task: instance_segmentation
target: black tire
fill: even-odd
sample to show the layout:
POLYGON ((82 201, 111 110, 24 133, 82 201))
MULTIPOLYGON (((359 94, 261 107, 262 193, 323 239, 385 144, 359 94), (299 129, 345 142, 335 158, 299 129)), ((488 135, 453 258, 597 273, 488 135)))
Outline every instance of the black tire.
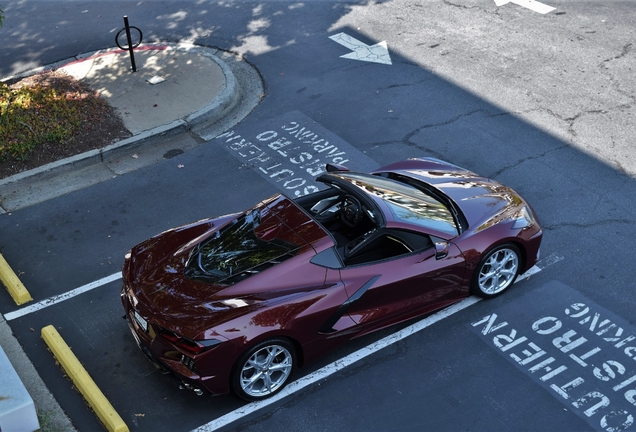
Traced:
POLYGON ((290 382, 297 365, 297 359, 294 345, 287 340, 282 338, 272 338, 260 342, 241 355, 235 366, 232 378, 232 389, 235 395, 247 401, 254 401, 264 399, 273 395, 280 391, 286 384, 290 382))
POLYGON ((507 243, 496 247, 487 252, 476 267, 471 282, 471 293, 484 298, 492 298, 500 295, 509 289, 515 281, 518 275, 521 264, 521 255, 518 247, 511 243, 507 243))

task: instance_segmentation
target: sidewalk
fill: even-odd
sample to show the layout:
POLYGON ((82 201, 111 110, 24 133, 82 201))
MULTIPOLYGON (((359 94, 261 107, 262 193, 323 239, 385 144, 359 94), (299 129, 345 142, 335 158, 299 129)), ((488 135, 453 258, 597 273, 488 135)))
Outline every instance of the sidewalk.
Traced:
MULTIPOLYGON (((199 139, 188 137, 176 140, 181 144, 177 152, 186 151, 230 128, 247 116, 260 101, 264 91, 260 76, 252 66, 232 54, 217 49, 185 44, 158 44, 142 46, 135 50, 136 72, 132 72, 129 52, 112 49, 83 54, 42 68, 4 79, 17 78, 52 69, 60 69, 72 76, 87 82, 119 112, 132 137, 112 144, 105 148, 78 155, 0 180, 0 215, 67 193, 159 161, 167 157, 165 147, 161 144, 167 137, 195 129, 199 139), (119 159, 125 159, 127 163, 119 163, 119 159)), ((46 430, 74 430, 70 421, 48 389, 13 335, 8 323, 0 313, 0 344, 32 398, 41 418, 41 426, 46 430)))
MULTIPOLYGON (((259 103, 264 91, 259 73, 248 63, 232 54, 221 50, 188 44, 156 44, 139 47, 135 50, 136 72, 132 72, 129 52, 116 49, 98 51, 79 55, 36 70, 3 79, 18 78, 51 69, 58 69, 88 83, 120 113, 126 127, 134 136, 101 149, 84 153, 0 180, 0 215, 61 195, 85 186, 79 176, 90 178, 90 185, 161 160, 164 156, 161 147, 152 152, 152 147, 167 137, 188 131, 196 131, 202 140, 208 140, 230 128, 241 120, 259 103), (124 154, 132 154, 141 148, 148 150, 136 160, 126 159, 127 164, 108 163, 124 154), (87 167, 94 168, 89 175, 81 172, 87 167), (95 171, 96 165, 101 165, 103 169, 95 171)), ((183 151, 201 143, 183 143, 183 151)))

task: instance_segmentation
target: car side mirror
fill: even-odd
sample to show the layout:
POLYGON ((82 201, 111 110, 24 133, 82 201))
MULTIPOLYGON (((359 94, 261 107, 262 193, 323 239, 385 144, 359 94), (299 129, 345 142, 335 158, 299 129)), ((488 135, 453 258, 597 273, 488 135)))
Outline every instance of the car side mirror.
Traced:
POLYGON ((435 242, 435 251, 436 249, 435 256, 436 260, 439 260, 444 258, 447 257, 449 250, 449 246, 448 242, 438 241, 439 242, 435 242))

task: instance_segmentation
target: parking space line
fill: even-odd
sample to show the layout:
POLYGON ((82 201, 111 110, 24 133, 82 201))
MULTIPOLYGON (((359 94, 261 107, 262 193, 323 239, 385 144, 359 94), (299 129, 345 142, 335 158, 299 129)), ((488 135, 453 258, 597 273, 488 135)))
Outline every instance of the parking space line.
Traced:
POLYGON ((381 339, 357 351, 291 383, 278 393, 270 398, 248 404, 193 430, 192 432, 210 432, 214 431, 276 402, 318 381, 326 378, 333 374, 366 357, 411 335, 480 301, 479 297, 471 296, 395 333, 381 339))
MULTIPOLYGON (((276 395, 265 400, 250 403, 240 408, 197 428, 192 432, 207 432, 214 431, 282 399, 358 361, 435 323, 480 301, 479 297, 471 296, 416 323, 367 346, 304 377, 291 383, 276 395)), ((15 311, 8 313, 4 316, 5 320, 9 321, 40 310, 122 278, 121 272, 116 273, 67 292, 47 299, 15 311)), ((75 367, 83 368, 59 335, 53 326, 48 326, 42 329, 42 337, 71 378, 73 374, 81 374, 81 370, 74 370, 75 367), (69 359, 70 372, 60 357, 70 356, 75 359, 76 365, 69 359)), ((563 259, 563 257, 552 254, 519 277, 516 282, 526 279, 547 267, 563 259)), ((116 431, 129 431, 122 419, 123 429, 108 429, 116 431)), ((106 420, 102 420, 105 425, 113 413, 101 414, 106 416, 106 420)), ((104 410, 101 405, 94 409, 99 416, 98 410, 104 410)), ((84 384, 76 384, 78 390, 84 384)), ((84 370, 88 380, 93 381, 84 370)), ((95 386, 102 397, 101 391, 95 386)), ((106 400, 107 406, 111 404, 106 400)))
POLYGON ((522 275, 519 275, 515 282, 516 283, 526 279, 535 274, 541 271, 541 268, 536 265, 535 265, 522 275))
POLYGON ((6 314, 4 316, 5 320, 9 321, 40 310, 58 303, 83 293, 122 278, 121 272, 119 272, 69 291, 69 292, 54 296, 34 304, 6 314))
POLYGON ((44 340, 53 354, 75 386, 80 392, 108 431, 115 432, 129 432, 128 427, 95 383, 57 331, 52 325, 44 327, 41 331, 41 336, 44 340))
MULTIPOLYGON (((320 380, 324 379, 358 361, 376 352, 426 328, 435 323, 479 302, 482 298, 471 296, 415 323, 397 332, 379 340, 357 351, 291 383, 278 393, 267 399, 250 403, 193 430, 192 432, 210 432, 215 431, 276 402, 320 380)), ((515 283, 526 279, 530 276, 539 272, 546 267, 562 259, 551 259, 547 265, 540 267, 536 265, 520 276, 515 283)))
MULTIPOLYGON (((119 279, 122 277, 121 272, 118 272, 65 293, 46 299, 34 304, 6 314, 4 316, 5 320, 9 321, 40 310, 78 295, 119 279)), ((524 280, 537 273, 543 269, 557 262, 561 261, 564 258, 556 254, 552 254, 539 262, 525 273, 517 278, 516 282, 524 280)))
POLYGON ((20 305, 32 300, 32 298, 28 291, 14 272, 1 254, 0 255, 0 279, 17 305, 20 305))
POLYGON ((531 268, 523 274, 519 276, 515 282, 518 282, 527 279, 531 276, 552 265, 564 259, 565 258, 555 253, 552 254, 545 258, 540 260, 531 268))

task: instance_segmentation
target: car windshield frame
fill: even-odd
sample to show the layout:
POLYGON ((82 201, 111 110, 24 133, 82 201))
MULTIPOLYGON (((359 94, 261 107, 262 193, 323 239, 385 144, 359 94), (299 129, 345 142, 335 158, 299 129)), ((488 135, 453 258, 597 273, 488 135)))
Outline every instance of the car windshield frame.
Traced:
POLYGON ((388 177, 385 173, 375 174, 368 174, 349 172, 330 173, 355 186, 366 193, 381 200, 389 210, 395 221, 427 229, 433 230, 454 236, 461 234, 462 229, 457 217, 456 210, 450 203, 445 202, 438 196, 425 189, 404 181, 388 177))

